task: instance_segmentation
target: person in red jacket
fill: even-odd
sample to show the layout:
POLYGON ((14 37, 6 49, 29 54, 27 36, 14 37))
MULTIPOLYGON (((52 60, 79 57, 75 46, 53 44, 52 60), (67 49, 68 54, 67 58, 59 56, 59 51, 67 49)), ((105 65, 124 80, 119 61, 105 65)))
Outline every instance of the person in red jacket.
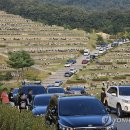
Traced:
POLYGON ((7 88, 4 88, 2 91, 1 96, 1 100, 3 104, 9 104, 9 98, 7 92, 7 88))

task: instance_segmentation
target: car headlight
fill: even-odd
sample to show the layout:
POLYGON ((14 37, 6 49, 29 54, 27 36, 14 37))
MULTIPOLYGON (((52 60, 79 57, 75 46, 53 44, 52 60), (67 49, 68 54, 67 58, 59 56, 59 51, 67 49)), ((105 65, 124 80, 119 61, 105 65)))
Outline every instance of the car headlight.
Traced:
POLYGON ((127 103, 130 101, 122 99, 122 102, 127 103))
POLYGON ((111 126, 109 126, 105 129, 108 130, 115 130, 115 128, 112 124, 111 126))
POLYGON ((60 130, 72 130, 74 129, 66 126, 61 125, 59 126, 60 130))

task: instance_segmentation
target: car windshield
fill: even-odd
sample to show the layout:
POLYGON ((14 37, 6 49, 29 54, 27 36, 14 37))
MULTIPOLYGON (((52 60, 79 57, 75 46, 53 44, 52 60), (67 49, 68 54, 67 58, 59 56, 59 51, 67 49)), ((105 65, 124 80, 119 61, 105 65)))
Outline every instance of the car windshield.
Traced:
POLYGON ((81 87, 76 87, 78 88, 75 87, 70 88, 71 91, 81 91, 85 89, 81 87))
POLYGON ((48 93, 51 93, 49 94, 54 93, 65 93, 64 89, 62 88, 50 88, 49 90, 48 88, 48 93))
POLYGON ((43 96, 44 97, 40 96, 42 97, 35 98, 34 102, 34 106, 47 106, 49 104, 51 97, 52 96, 45 96, 47 97, 43 96))
POLYGON ((130 96, 130 87, 120 87, 119 90, 119 95, 124 96, 130 96))
POLYGON ((34 95, 42 94, 46 93, 46 91, 44 87, 40 86, 24 86, 26 87, 22 87, 22 89, 23 93, 27 95, 30 88, 31 90, 32 88, 33 94, 34 95))
POLYGON ((96 99, 88 99, 84 98, 86 99, 77 99, 65 100, 61 100, 59 103, 59 115, 62 116, 78 116, 93 115, 103 115, 107 114, 107 111, 106 110, 100 101, 96 99))
POLYGON ((13 90, 13 94, 17 94, 19 89, 18 88, 13 90))

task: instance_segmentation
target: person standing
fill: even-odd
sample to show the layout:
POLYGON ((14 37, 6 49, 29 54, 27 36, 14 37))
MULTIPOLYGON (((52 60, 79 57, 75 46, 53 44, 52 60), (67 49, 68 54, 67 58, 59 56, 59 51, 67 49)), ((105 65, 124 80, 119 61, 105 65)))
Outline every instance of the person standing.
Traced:
POLYGON ((7 92, 7 88, 4 88, 2 91, 1 96, 1 100, 3 104, 9 104, 9 98, 7 92))
POLYGON ((106 105, 105 102, 106 97, 105 88, 102 88, 101 97, 101 102, 105 105, 106 105))
POLYGON ((15 89, 11 88, 10 90, 9 97, 10 104, 13 108, 15 105, 15 100, 13 96, 13 90, 15 89))
POLYGON ((33 93, 32 89, 29 89, 27 97, 27 100, 29 108, 31 109, 32 105, 33 97, 33 93))

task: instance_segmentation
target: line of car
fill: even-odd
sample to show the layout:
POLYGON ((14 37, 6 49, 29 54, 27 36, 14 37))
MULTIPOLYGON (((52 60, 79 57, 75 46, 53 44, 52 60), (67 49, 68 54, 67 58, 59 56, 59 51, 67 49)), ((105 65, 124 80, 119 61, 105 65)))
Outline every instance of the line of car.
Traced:
POLYGON ((84 129, 91 130, 117 130, 117 129, 113 124, 113 122, 109 114, 106 110, 110 111, 111 110, 115 109, 116 110, 119 117, 123 117, 125 114, 129 114, 130 112, 130 86, 113 86, 108 88, 106 92, 106 97, 107 95, 106 101, 107 107, 110 109, 106 109, 104 106, 96 97, 92 96, 83 95, 81 96, 80 94, 82 90, 84 91, 88 90, 88 88, 72 86, 69 90, 65 91, 64 88, 60 87, 51 87, 45 88, 41 85, 31 84, 27 85, 23 85, 21 88, 17 89, 19 88, 14 89, 14 97, 16 97, 19 91, 20 90, 24 91, 22 92, 27 95, 29 89, 32 89, 34 98, 32 106, 32 111, 33 115, 38 116, 44 116, 46 117, 46 121, 48 121, 51 123, 55 123, 55 125, 57 125, 58 130, 86 130, 84 129), (53 99, 54 96, 57 99, 54 104, 52 103, 53 99), (55 108, 55 104, 56 102, 56 106, 55 108), (53 105, 53 109, 52 111, 52 107, 53 105), (67 92, 69 91, 70 93, 67 92), (51 120, 54 119, 56 120, 51 120))

